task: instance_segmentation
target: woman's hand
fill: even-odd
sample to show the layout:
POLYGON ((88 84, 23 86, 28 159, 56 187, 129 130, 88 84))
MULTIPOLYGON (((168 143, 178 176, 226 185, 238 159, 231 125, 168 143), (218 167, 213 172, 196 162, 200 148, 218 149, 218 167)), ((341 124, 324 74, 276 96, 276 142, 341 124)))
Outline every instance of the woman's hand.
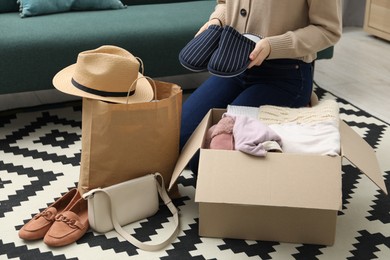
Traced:
POLYGON ((205 23, 199 30, 196 34, 195 37, 197 36, 204 31, 211 25, 217 25, 221 26, 221 24, 220 20, 213 18, 215 19, 212 19, 205 23))
POLYGON ((249 68, 254 67, 252 66, 257 66, 261 65, 264 60, 268 57, 271 51, 271 47, 267 39, 262 39, 256 43, 254 50, 250 53, 249 58, 251 61, 248 67, 249 68))

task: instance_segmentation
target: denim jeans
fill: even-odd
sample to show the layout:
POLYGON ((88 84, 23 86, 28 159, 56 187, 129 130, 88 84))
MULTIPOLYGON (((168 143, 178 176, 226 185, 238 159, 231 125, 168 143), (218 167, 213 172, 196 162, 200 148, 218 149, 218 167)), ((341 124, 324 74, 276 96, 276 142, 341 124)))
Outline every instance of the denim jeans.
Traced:
MULTIPOLYGON (((236 77, 230 78, 225 78, 214 76, 209 78, 191 94, 183 104, 182 113, 180 144, 181 149, 208 111, 213 108, 225 108, 229 105, 247 106, 258 107, 262 105, 273 105, 291 107, 302 107, 309 104, 312 91, 313 80, 312 75, 312 65, 299 60, 287 59, 278 59, 276 60, 265 60, 261 66, 255 66, 236 77)), ((198 160, 196 155, 190 164, 192 171, 197 174, 197 168, 198 160)))

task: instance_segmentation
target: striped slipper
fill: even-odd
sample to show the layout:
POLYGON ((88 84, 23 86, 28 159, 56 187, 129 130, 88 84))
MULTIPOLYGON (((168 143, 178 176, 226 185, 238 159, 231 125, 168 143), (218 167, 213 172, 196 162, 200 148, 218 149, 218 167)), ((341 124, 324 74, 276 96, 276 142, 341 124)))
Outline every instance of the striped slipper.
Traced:
POLYGON ((241 34, 232 27, 228 26, 225 26, 222 32, 220 41, 219 46, 210 59, 208 65, 208 69, 211 74, 222 77, 232 77, 236 76, 240 74, 246 70, 250 62, 249 56, 254 48, 256 43, 241 34))
POLYGON ((207 29, 193 39, 183 48, 179 54, 179 60, 182 65, 186 68, 190 70, 195 72, 199 72, 207 70, 207 65, 210 59, 210 58, 217 48, 219 43, 220 38, 223 28, 217 25, 210 25, 207 29))

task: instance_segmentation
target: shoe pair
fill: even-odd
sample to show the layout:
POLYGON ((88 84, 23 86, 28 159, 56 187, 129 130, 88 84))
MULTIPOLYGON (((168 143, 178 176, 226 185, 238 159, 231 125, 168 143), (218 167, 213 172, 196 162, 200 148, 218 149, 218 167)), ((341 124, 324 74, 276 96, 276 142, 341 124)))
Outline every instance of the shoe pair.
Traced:
POLYGON ((76 187, 57 200, 43 211, 36 215, 19 230, 19 237, 25 240, 34 240, 43 239, 47 245, 55 247, 68 245, 76 241, 84 235, 89 228, 87 207, 87 203, 81 196, 76 187))
POLYGON ((233 27, 227 26, 223 27, 216 25, 210 25, 207 29, 190 41, 182 50, 179 55, 179 61, 184 67, 192 71, 197 72, 208 70, 212 74, 223 77, 233 77, 240 74, 246 70, 250 62, 249 56, 254 48, 256 43, 238 32, 233 27))

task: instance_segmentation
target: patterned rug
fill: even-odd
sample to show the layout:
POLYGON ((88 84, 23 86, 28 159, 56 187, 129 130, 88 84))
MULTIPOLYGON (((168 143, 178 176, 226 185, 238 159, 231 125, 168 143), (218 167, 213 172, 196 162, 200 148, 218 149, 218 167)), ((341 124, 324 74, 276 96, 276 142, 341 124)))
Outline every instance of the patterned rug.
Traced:
MULTIPOLYGON (((121 238, 114 232, 100 234, 90 231, 76 243, 60 248, 49 248, 42 241, 26 242, 20 239, 17 233, 23 224, 66 192, 77 185, 81 147, 81 103, 70 106, 63 106, 47 109, 38 109, 0 116, 0 259, 125 259, 129 258, 140 259, 390 259, 390 197, 385 196, 369 179, 345 160, 342 170, 343 207, 338 216, 336 240, 335 245, 328 247, 324 246, 273 242, 204 238, 198 236, 198 209, 194 199, 196 181, 190 170, 185 170, 179 180, 179 188, 183 196, 173 202, 180 209, 181 231, 177 239, 164 250, 152 253, 139 250, 121 238)), ((388 189, 390 190, 390 164, 388 155, 390 151, 390 128, 388 124, 317 87, 316 91, 320 99, 336 99, 340 106, 341 117, 376 150, 388 189)), ((142 222, 129 225, 125 228, 141 241, 149 241, 163 236, 170 231, 170 214, 167 208, 162 206, 158 214, 142 222)))

